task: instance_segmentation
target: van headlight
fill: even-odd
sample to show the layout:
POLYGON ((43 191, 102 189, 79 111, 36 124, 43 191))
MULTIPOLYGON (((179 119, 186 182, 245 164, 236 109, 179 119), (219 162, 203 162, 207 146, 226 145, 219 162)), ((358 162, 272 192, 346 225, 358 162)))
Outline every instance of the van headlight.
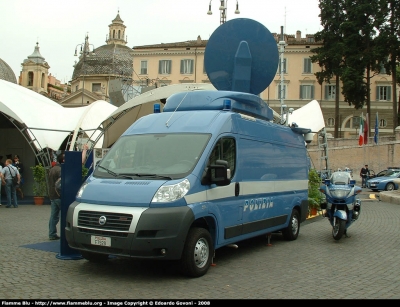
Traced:
POLYGON ((185 196, 189 190, 190 188, 190 183, 188 179, 186 179, 174 185, 164 185, 159 188, 155 194, 152 200, 152 202, 170 202, 175 201, 185 196))
POLYGON ((84 190, 86 188, 87 184, 88 183, 84 182, 78 191, 76 195, 76 198, 81 198, 84 190))

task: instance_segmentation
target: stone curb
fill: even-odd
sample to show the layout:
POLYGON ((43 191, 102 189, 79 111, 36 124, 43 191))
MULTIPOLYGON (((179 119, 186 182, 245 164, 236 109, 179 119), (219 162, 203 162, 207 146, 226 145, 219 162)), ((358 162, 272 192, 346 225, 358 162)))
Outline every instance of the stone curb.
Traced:
POLYGON ((400 205, 400 194, 399 190, 394 190, 396 191, 388 191, 380 192, 378 196, 378 199, 381 201, 390 203, 400 205))

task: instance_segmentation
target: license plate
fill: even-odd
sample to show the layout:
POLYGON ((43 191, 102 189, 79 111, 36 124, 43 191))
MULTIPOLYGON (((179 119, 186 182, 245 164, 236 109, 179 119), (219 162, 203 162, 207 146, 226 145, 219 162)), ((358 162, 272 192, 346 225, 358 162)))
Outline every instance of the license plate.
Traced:
POLYGON ((110 247, 111 245, 111 238, 109 237, 97 236, 93 236, 92 234, 91 239, 91 244, 94 245, 105 246, 110 247))

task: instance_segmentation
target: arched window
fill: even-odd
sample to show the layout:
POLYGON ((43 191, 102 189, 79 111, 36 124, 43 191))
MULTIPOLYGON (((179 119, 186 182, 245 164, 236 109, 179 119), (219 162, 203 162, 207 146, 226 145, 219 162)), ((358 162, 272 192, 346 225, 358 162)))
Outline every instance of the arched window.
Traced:
POLYGON ((41 80, 41 87, 44 88, 45 86, 45 75, 46 74, 42 73, 41 80))
POLYGON ((345 124, 345 128, 358 129, 360 125, 360 116, 354 116, 352 117, 348 120, 347 120, 345 124))
POLYGON ((28 72, 28 82, 27 86, 33 86, 34 76, 33 72, 29 71, 31 72, 28 72))
POLYGON ((118 30, 118 39, 120 39, 120 36, 121 32, 122 31, 118 30))
POLYGON ((112 38, 115 38, 115 30, 113 30, 113 34, 112 38))

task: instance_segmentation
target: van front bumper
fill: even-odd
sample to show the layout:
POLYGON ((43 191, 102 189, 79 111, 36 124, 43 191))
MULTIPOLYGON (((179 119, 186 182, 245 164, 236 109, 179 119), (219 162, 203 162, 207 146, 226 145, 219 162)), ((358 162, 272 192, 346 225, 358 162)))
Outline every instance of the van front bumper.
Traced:
POLYGON ((102 211, 102 205, 92 206, 95 210, 86 210, 79 207, 79 203, 75 202, 68 208, 65 231, 66 240, 71 248, 83 251, 126 257, 145 259, 155 259, 176 260, 181 258, 181 256, 189 227, 194 222, 194 216, 189 207, 149 208, 141 211, 140 216, 132 219, 131 224, 137 222, 135 226, 129 225, 129 207, 113 206, 113 212, 107 211, 102 211), (101 219, 110 220, 108 228, 101 225, 97 222, 101 219), (94 237, 104 238, 101 244, 105 244, 107 242, 109 246, 99 245, 99 241, 93 241, 94 237))

